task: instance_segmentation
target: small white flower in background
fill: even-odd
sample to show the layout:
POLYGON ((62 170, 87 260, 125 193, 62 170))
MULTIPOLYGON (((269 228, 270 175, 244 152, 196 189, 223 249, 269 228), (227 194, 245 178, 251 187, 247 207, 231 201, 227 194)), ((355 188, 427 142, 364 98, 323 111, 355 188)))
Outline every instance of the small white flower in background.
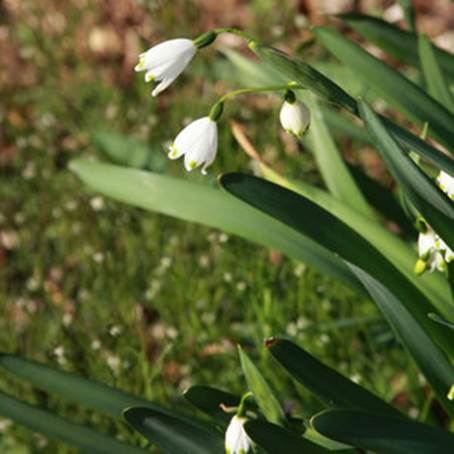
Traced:
POLYGON ((170 159, 177 159, 184 155, 184 164, 187 171, 190 171, 202 165, 202 174, 206 175, 206 168, 211 165, 216 157, 218 141, 218 134, 216 121, 208 116, 196 120, 187 126, 179 133, 171 146, 170 146, 168 155, 170 159))
POLYGON ((225 444, 226 454, 245 454, 249 452, 252 446, 252 442, 244 429, 244 423, 247 421, 246 418, 234 415, 231 420, 225 434, 225 444))
POLYGON ((450 175, 443 171, 441 171, 438 176, 437 178, 437 182, 441 190, 447 194, 453 201, 454 199, 454 177, 450 176, 450 175))
POLYGON ((152 96, 156 96, 168 87, 181 73, 193 58, 197 50, 197 46, 195 45, 193 40, 180 38, 166 41, 154 46, 145 52, 139 55, 139 61, 135 68, 136 71, 146 71, 145 76, 145 81, 148 82, 152 81, 159 82, 152 92, 152 96))
POLYGON ((310 112, 305 104, 296 100, 292 91, 288 91, 285 97, 285 100, 280 111, 280 121, 282 126, 288 133, 293 135, 299 139, 307 130, 310 124, 310 112))

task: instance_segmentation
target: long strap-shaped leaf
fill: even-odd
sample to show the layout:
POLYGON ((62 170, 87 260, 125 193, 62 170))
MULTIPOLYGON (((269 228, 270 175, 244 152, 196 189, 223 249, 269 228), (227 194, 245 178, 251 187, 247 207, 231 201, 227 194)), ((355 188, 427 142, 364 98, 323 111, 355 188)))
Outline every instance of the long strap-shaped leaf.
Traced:
POLYGON ((137 407, 133 407, 128 409, 124 412, 124 416, 127 422, 143 435, 162 449, 167 454, 224 454, 224 444, 222 435, 220 433, 208 426, 193 420, 182 419, 178 416, 166 414, 149 408, 137 407))
POLYGON ((427 88, 431 96, 437 100, 453 113, 454 113, 454 100, 447 83, 445 80, 435 53, 434 48, 428 37, 422 33, 418 38, 418 49, 421 66, 427 86, 427 88))
POLYGON ((427 317, 428 312, 432 312, 434 308, 419 290, 415 287, 374 247, 361 236, 331 214, 302 196, 262 179, 246 175, 233 173, 222 176, 220 180, 222 186, 237 197, 267 213, 275 218, 308 236, 344 259, 369 273, 389 288, 397 298, 402 302, 430 335, 445 348, 450 355, 454 355, 454 336, 448 337, 439 327, 435 328, 433 323, 427 317))
POLYGON ((268 216, 211 187, 179 179, 88 160, 76 160, 71 163, 71 169, 91 188, 111 198, 131 205, 189 221, 221 229, 249 240, 280 251, 292 258, 305 262, 363 292, 363 290, 344 263, 314 242, 268 216))
POLYGON ((449 246, 454 249, 454 204, 420 169, 410 158, 407 154, 402 151, 396 142, 386 129, 380 119, 365 102, 359 101, 359 107, 360 113, 372 138, 377 150, 386 163, 388 168, 399 183, 408 197, 414 205, 449 246))
MULTIPOLYGON (((356 101, 341 88, 325 76, 309 65, 301 61, 291 59, 284 53, 272 47, 256 43, 249 44, 254 52, 275 70, 280 72, 290 81, 294 81, 310 89, 327 101, 331 102, 342 107, 354 115, 359 115, 358 108, 356 101)), ((388 129, 395 137, 406 149, 413 150, 430 161, 436 166, 444 170, 448 173, 454 176, 454 160, 438 150, 406 129, 402 128, 387 118, 381 117, 388 129)))
POLYGON ((388 65, 367 52, 363 48, 333 29, 321 27, 316 27, 313 31, 322 44, 337 58, 354 71, 356 76, 363 80, 385 99, 405 114, 411 119, 421 125, 425 122, 429 122, 429 128, 437 139, 449 148, 454 145, 454 132, 452 128, 454 117, 449 110, 426 93, 419 87, 388 65))
POLYGON ((452 454, 454 446, 454 434, 417 422, 401 418, 396 418, 364 412, 337 409, 324 411, 314 416, 311 422, 316 430, 326 436, 357 447, 363 450, 386 454, 452 454))
POLYGON ((278 362, 289 372, 292 377, 301 383, 329 407, 339 407, 357 409, 365 411, 369 410, 382 414, 401 415, 398 411, 377 396, 337 372, 319 361, 314 357, 291 341, 281 338, 272 338, 265 342, 271 353, 278 362))
POLYGON ((147 406, 165 411, 164 408, 146 400, 94 381, 82 377, 78 375, 55 369, 31 360, 26 359, 16 355, 8 354, 0 354, 0 366, 21 379, 29 381, 35 386, 50 393, 54 393, 67 399, 75 401, 83 405, 115 418, 122 418, 122 413, 124 409, 133 405, 138 405, 147 406))
MULTIPOLYGON (((375 17, 350 13, 339 16, 354 29, 368 40, 375 44, 388 53, 396 58, 400 62, 419 68, 418 43, 417 34, 405 31, 381 19, 375 17)), ((434 51, 443 73, 448 75, 450 79, 454 79, 454 55, 451 54, 435 46, 434 51)))
POLYGON ((454 418, 454 403, 447 398, 448 391, 454 382, 454 368, 435 344, 427 333, 415 319, 411 313, 390 291, 374 278, 354 265, 350 265, 351 269, 363 283, 393 329, 430 383, 438 398, 450 415, 454 418))
POLYGON ((0 414, 31 430, 42 434, 47 437, 65 442, 77 448, 83 452, 95 454, 145 454, 149 451, 118 441, 113 438, 95 431, 89 428, 70 422, 55 415, 44 409, 30 405, 5 394, 0 392, 0 414))

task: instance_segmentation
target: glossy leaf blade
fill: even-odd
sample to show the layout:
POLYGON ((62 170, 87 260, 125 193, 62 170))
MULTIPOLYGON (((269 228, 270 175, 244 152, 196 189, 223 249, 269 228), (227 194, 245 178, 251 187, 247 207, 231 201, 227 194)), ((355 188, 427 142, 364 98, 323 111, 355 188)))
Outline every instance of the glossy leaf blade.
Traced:
POLYGON ((273 391, 270 387, 261 373, 245 352, 239 346, 239 355, 242 369, 247 381, 248 389, 252 392, 257 403, 267 420, 281 426, 285 426, 287 423, 286 417, 279 402, 275 396, 273 391))
POLYGON ((420 62, 429 93, 435 99, 446 107, 450 112, 454 112, 454 99, 444 78, 438 63, 432 44, 426 35, 420 34, 418 38, 418 47, 420 62))
POLYGON ((118 201, 185 220, 224 230, 229 233, 235 234, 253 242, 278 250, 290 257, 311 265, 361 291, 362 289, 341 260, 335 257, 327 250, 270 217, 225 194, 218 190, 204 185, 133 169, 127 169, 99 162, 84 160, 76 160, 71 163, 71 169, 91 188, 118 201))
POLYGON ((245 429, 250 438, 260 447, 270 454, 283 453, 290 453, 319 454, 332 452, 279 426, 262 420, 251 420, 245 423, 245 429))
POLYGON ((398 145, 388 132, 379 118, 366 103, 360 101, 359 105, 360 113, 377 149, 390 171, 401 186, 409 199, 434 229, 453 250, 454 248, 454 204, 422 171, 398 145))
POLYGON ((146 400, 94 381, 82 377, 77 375, 55 369, 31 360, 26 359, 16 355, 8 354, 0 354, 0 366, 21 379, 28 381, 38 388, 61 396, 67 399, 76 401, 88 407, 116 418, 121 418, 124 409, 133 405, 138 405, 147 406, 165 411, 163 408, 146 400))
POLYGON ((413 358, 432 387, 439 400, 450 415, 454 418, 454 402, 447 399, 447 394, 454 380, 454 368, 443 353, 415 319, 408 309, 385 287, 374 278, 357 267, 350 265, 353 272, 357 275, 379 307, 400 340, 413 358))
MULTIPOLYGON (((393 56, 400 62, 419 68, 418 39, 415 33, 408 32, 379 18, 359 14, 349 13, 340 15, 341 19, 347 23, 354 29, 368 40, 375 44, 389 54, 393 56)), ((434 52, 439 63, 443 73, 454 79, 454 55, 434 46, 434 52)))
POLYGON ((358 385, 319 361, 314 357, 291 341, 281 338, 271 338, 266 344, 274 358, 288 371, 293 378, 297 380, 313 393, 326 405, 332 407, 341 407, 373 411, 382 414, 390 414, 399 415, 398 411, 381 399, 364 388, 358 385))
POLYGON ((436 138, 449 148, 454 142, 454 132, 452 128, 454 117, 449 110, 428 95, 419 87, 392 68, 366 51, 356 44, 335 30, 322 27, 315 27, 314 33, 323 45, 337 58, 349 67, 354 70, 356 75, 362 79, 386 100, 414 121, 421 125, 425 122, 429 123, 430 130, 436 138))
POLYGON ((182 419, 176 416, 166 414, 148 408, 138 407, 132 407, 124 411, 124 417, 128 423, 149 440, 152 441, 164 451, 169 454, 224 454, 224 443, 222 435, 207 425, 203 425, 192 420, 182 419))
POLYGON ((68 421, 55 415, 44 409, 30 405, 5 394, 0 392, 0 415, 10 419, 18 424, 22 425, 35 432, 38 432, 49 438, 59 440, 78 448, 82 452, 97 454, 145 454, 149 451, 124 443, 118 441, 113 438, 84 426, 79 425, 68 421))
POLYGON ((342 442, 348 443, 361 449, 379 453, 394 454, 413 454, 417 453, 432 454, 447 454, 452 453, 454 442, 454 435, 436 428, 407 419, 390 417, 368 413, 338 409, 340 410, 327 410, 313 417, 312 424, 316 430, 324 435, 342 442))

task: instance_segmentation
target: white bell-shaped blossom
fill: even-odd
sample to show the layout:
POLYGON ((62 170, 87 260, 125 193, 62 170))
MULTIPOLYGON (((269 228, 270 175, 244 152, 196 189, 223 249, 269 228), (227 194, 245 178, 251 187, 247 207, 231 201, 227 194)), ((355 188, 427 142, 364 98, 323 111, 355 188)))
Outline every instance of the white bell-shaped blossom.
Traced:
POLYGON ((443 171, 441 171, 438 176, 437 178, 437 182, 441 190, 447 194, 450 198, 454 200, 454 177, 443 171))
POLYGON ((305 133, 310 124, 310 111, 304 103, 294 100, 292 101, 284 101, 280 111, 280 121, 283 128, 289 133, 299 138, 305 133))
POLYGON ((431 272, 437 269, 442 272, 445 268, 445 261, 442 252, 440 248, 441 244, 441 240, 429 226, 427 231, 419 234, 418 243, 418 252, 420 259, 418 263, 421 268, 419 272, 423 272, 426 269, 431 272))
POLYGON ((156 96, 168 87, 181 73, 193 58, 198 48, 191 39, 178 38, 166 41, 154 46, 145 52, 139 55, 139 61, 135 68, 136 71, 145 71, 145 82, 153 81, 159 83, 152 92, 152 96, 156 96))
POLYGON ((207 167, 212 164, 216 156, 218 144, 218 138, 217 123, 208 116, 196 120, 188 125, 179 133, 171 146, 170 146, 168 155, 170 159, 177 159, 184 155, 184 164, 187 171, 190 171, 202 165, 202 172, 205 176, 207 167))
POLYGON ((247 421, 246 418, 236 415, 234 415, 231 420, 225 434, 225 444, 226 454, 247 454, 251 449, 252 445, 252 441, 247 434, 244 428, 244 423, 247 421))

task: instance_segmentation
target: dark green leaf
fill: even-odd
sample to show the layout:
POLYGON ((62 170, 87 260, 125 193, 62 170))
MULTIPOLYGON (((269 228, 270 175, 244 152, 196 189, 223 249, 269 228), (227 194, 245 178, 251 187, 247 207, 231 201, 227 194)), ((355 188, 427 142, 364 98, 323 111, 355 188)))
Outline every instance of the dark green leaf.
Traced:
POLYGON ((21 357, 16 355, 6 354, 0 354, 0 366, 21 379, 29 381, 35 386, 50 393, 55 393, 69 400, 73 400, 98 411, 116 418, 121 418, 124 409, 133 405, 147 406, 165 411, 163 408, 145 400, 110 387, 74 374, 54 369, 42 364, 21 357))
POLYGON ((267 420, 284 427, 287 423, 286 417, 279 402, 275 396, 273 391, 268 384, 261 373, 243 350, 239 346, 239 352, 242 369, 247 381, 248 388, 253 394, 255 399, 267 420))
POLYGON ((183 419, 175 415, 171 415, 143 407, 132 407, 124 411, 124 416, 127 422, 148 439, 158 446, 165 452, 169 454, 224 454, 224 443, 223 436, 208 425, 204 425, 194 420, 183 419))
POLYGON ((270 454, 282 453, 295 454, 299 453, 310 454, 316 454, 329 453, 330 451, 283 428, 265 421, 257 420, 251 420, 245 423, 245 429, 250 438, 260 447, 270 454))
POLYGON ((454 435, 436 428, 407 419, 384 416, 356 411, 342 410, 327 410, 313 417, 312 424, 315 429, 326 436, 362 449, 379 453, 392 454, 449 454, 453 452, 454 442, 454 435))
POLYGON ((77 448, 83 452, 94 454, 143 454, 149 451, 118 441, 113 438, 95 431, 87 427, 70 422, 55 415, 44 409, 27 404, 3 393, 0 393, 0 414, 31 430, 42 434, 47 437, 65 442, 77 448))
POLYGON ((317 26, 313 31, 322 44, 334 55, 350 68, 355 71, 355 75, 363 80, 385 99, 405 114, 411 119, 421 125, 425 122, 429 123, 430 130, 437 139, 449 148, 454 142, 454 131, 452 127, 454 123, 454 117, 449 110, 428 95, 420 88, 391 67, 375 57, 335 30, 317 26))
POLYGON ((288 340, 280 338, 273 338, 266 342, 269 350, 276 359, 292 376, 292 377, 300 382, 328 406, 352 408, 367 411, 367 410, 379 413, 399 415, 398 411, 381 399, 357 384, 346 378, 331 368, 325 365, 304 350, 288 340))
POLYGON ((454 206, 451 201, 421 170, 406 153, 404 153, 383 125, 379 118, 366 103, 360 100, 359 105, 360 113, 372 138, 377 150, 386 163, 388 168, 400 185, 409 199, 434 229, 453 250, 454 248, 454 206))
POLYGON ((446 107, 450 112, 454 112, 454 100, 447 83, 444 78, 438 63, 432 44, 426 35, 420 33, 418 40, 418 47, 422 70, 426 81, 428 90, 431 96, 446 107))

